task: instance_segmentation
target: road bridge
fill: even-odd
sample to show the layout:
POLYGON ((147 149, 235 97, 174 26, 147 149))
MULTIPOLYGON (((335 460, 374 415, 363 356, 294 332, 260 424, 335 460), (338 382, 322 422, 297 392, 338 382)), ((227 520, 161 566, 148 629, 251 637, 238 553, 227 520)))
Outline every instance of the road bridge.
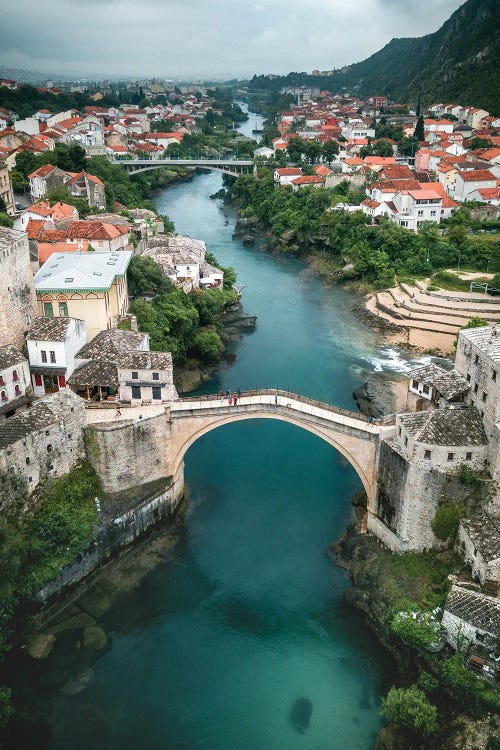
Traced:
POLYGON ((110 161, 115 164, 121 164, 128 170, 131 175, 150 170, 171 166, 179 166, 195 168, 201 168, 221 172, 225 174, 236 175, 253 172, 254 166, 254 159, 196 158, 165 158, 161 159, 111 159, 110 161))

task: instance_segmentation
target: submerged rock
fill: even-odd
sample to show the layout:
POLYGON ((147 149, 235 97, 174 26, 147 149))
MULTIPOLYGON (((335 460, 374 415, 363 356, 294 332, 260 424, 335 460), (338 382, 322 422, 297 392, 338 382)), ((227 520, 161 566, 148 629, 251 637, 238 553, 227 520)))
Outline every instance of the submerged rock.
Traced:
POLYGON ((33 659, 46 659, 50 653, 56 640, 55 636, 51 634, 35 634, 29 636, 27 640, 27 651, 33 659))
POLYGON ((70 697, 76 696, 82 692, 94 682, 94 673, 92 669, 85 670, 74 680, 65 685, 62 691, 63 694, 70 697))
POLYGON ((86 652, 92 652, 96 654, 105 649, 108 644, 108 639, 106 634, 103 629, 97 626, 86 627, 83 633, 83 646, 86 652))
POLYGON ((312 702, 307 697, 303 697, 296 699, 289 713, 288 720, 292 727, 298 732, 302 734, 306 731, 309 726, 313 708, 312 702))

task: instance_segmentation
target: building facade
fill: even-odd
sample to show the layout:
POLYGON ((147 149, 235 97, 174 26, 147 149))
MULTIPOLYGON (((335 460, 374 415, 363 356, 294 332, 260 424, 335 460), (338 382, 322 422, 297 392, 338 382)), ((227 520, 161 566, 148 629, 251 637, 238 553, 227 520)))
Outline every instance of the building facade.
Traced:
POLYGON ((0 227, 0 346, 7 344, 13 344, 19 348, 23 346, 25 333, 36 314, 36 299, 30 260, 28 240, 25 234, 5 227, 0 227))

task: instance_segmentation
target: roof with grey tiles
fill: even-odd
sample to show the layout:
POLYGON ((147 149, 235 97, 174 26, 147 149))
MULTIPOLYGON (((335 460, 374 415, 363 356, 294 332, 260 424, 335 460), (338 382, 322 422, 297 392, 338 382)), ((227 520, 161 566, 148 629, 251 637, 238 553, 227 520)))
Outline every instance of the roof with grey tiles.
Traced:
POLYGON ((68 384, 83 387, 89 387, 101 386, 114 388, 118 388, 119 384, 117 365, 108 361, 93 360, 83 365, 73 372, 68 380, 68 384))
POLYGON ((475 346, 491 358, 491 359, 500 365, 500 324, 468 329, 462 329, 459 335, 472 343, 475 346))
POLYGON ((495 560, 500 559, 500 519, 496 519, 485 513, 481 513, 469 519, 462 519, 461 525, 472 541, 486 563, 495 560))
POLYGON ((52 341, 64 341, 71 323, 75 319, 68 317, 56 317, 50 318, 41 316, 34 319, 30 328, 26 335, 27 340, 52 341))
POLYGON ((412 414, 404 414, 398 417, 409 433, 414 437, 416 441, 421 443, 455 447, 462 446, 466 447, 473 446, 488 445, 488 440, 478 410, 473 408, 458 408, 440 409, 412 414))
POLYGON ((478 592, 468 590, 458 586, 453 585, 449 593, 445 605, 446 610, 477 628, 492 634, 497 637, 500 637, 500 599, 490 597, 478 592))
POLYGON ((83 346, 76 355, 78 359, 90 359, 115 361, 121 355, 139 350, 147 339, 147 334, 134 331, 130 331, 113 328, 113 329, 101 331, 88 343, 83 346))
POLYGON ((433 387, 447 400, 454 398, 466 392, 470 389, 470 385, 466 379, 455 369, 448 371, 435 364, 430 364, 411 371, 407 374, 411 381, 414 379, 422 383, 433 387))
POLYGON ((13 366, 19 363, 27 361, 25 356, 13 345, 6 345, 1 347, 0 348, 0 370, 3 370, 13 366))

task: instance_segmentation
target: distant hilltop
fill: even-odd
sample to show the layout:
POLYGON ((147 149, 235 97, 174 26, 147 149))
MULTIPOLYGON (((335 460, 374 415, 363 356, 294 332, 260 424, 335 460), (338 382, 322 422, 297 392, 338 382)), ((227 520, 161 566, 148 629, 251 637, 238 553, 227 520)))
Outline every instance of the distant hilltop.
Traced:
POLYGON ((314 71, 310 73, 290 73, 286 76, 254 76, 250 85, 252 90, 265 89, 275 90, 288 85, 310 85, 334 92, 345 90, 363 97, 375 93, 383 93, 396 102, 416 102, 420 95, 424 103, 442 100, 466 104, 470 101, 494 114, 500 114, 500 34, 500 3, 496 0, 469 0, 454 12, 438 31, 422 37, 393 39, 383 48, 364 61, 333 71, 314 71))

